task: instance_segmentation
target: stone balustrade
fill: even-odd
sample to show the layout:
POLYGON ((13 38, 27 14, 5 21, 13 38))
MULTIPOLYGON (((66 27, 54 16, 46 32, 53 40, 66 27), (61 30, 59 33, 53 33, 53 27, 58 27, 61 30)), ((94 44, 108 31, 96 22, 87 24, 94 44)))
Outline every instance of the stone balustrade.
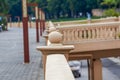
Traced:
POLYGON ((83 42, 90 41, 106 40, 114 39, 118 39, 119 37, 119 35, 118 35, 120 32, 120 22, 111 22, 107 23, 100 23, 84 24, 70 25, 57 27, 57 31, 58 29, 63 35, 63 44, 70 44, 83 42))
MULTIPOLYGON (((79 43, 89 42, 92 41, 93 43, 97 41, 111 40, 115 40, 119 38, 118 33, 119 35, 120 27, 120 22, 117 21, 117 22, 98 23, 86 24, 82 24, 70 25, 57 27, 55 28, 54 24, 51 22, 49 22, 49 28, 47 29, 46 42, 47 40, 46 46, 41 46, 37 47, 38 50, 42 52, 43 56, 43 64, 45 76, 45 80, 75 80, 72 73, 70 68, 67 62, 70 58, 74 60, 75 60, 76 56, 76 54, 74 55, 69 54, 74 48, 73 44, 79 43), (72 45, 65 45, 67 44, 72 44, 72 45), (64 75, 65 74, 67 75, 64 75)), ((91 54, 87 55, 81 56, 83 55, 79 55, 80 60, 82 56, 83 59, 83 57, 92 60, 92 58, 91 54)), ((101 70, 100 68, 100 73, 99 78, 100 76, 99 80, 101 80, 101 70)), ((90 72, 89 75, 89 79, 94 78, 90 76, 91 74, 90 72)), ((95 80, 98 80, 95 78, 96 76, 96 75, 92 73, 94 76, 95 80)), ((90 66, 89 69, 91 68, 90 66)))
MULTIPOLYGON (((8 22, 8 26, 11 27, 23 27, 23 23, 21 22, 8 22)), ((30 21, 32 22, 28 22, 28 27, 31 28, 35 28, 36 26, 36 22, 30 21)), ((46 29, 47 28, 49 23, 47 21, 45 25, 46 25, 46 29)), ((40 26, 40 22, 38 25, 40 26)))
MULTIPOLYGON (((23 27, 23 23, 21 22, 10 22, 12 23, 8 22, 8 26, 11 27, 23 27)), ((28 22, 28 27, 30 27, 31 29, 31 27, 35 28, 36 27, 36 23, 34 22, 28 22)), ((40 25, 40 24, 39 23, 39 25, 40 25)))
POLYGON ((49 41, 46 46, 37 47, 38 50, 42 51, 43 56, 43 60, 45 76, 45 80, 74 80, 74 79, 69 66, 68 65, 67 60, 76 60, 87 59, 88 61, 88 74, 89 80, 102 80, 102 65, 100 59, 100 58, 104 57, 117 56, 119 55, 118 51, 119 45, 118 46, 114 46, 117 44, 119 44, 119 40, 116 40, 120 37, 118 36, 120 29, 120 22, 108 22, 106 23, 101 23, 83 24, 69 25, 65 26, 55 27, 58 29, 53 28, 53 24, 51 23, 49 24, 52 24, 49 28, 48 30, 47 41, 49 41), (74 48, 74 47, 70 45, 68 46, 65 44, 71 44, 75 46, 75 50, 74 48), (66 75, 64 77, 64 74, 68 74, 66 75), (109 46, 111 45, 115 45, 113 46, 109 46), (55 31, 58 30, 59 32, 55 31), (96 46, 100 45, 99 46, 99 47, 96 46), (73 48, 74 50, 72 50, 73 48), (90 64, 89 62, 90 60, 90 64), (60 34, 61 33, 63 34, 60 34), (91 41, 93 42, 90 42, 91 41), (63 44, 65 45, 62 45, 63 44))

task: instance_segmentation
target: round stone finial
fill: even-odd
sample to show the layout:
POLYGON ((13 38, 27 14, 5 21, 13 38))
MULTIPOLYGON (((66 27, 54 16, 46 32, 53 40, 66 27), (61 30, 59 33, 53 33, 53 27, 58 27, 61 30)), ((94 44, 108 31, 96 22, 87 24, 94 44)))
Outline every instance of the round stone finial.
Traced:
POLYGON ((56 31, 56 28, 54 27, 50 27, 49 30, 49 32, 56 31))
POLYGON ((50 41, 53 45, 54 43, 57 44, 61 43, 62 39, 62 34, 60 32, 54 31, 52 32, 48 35, 49 42, 50 41))

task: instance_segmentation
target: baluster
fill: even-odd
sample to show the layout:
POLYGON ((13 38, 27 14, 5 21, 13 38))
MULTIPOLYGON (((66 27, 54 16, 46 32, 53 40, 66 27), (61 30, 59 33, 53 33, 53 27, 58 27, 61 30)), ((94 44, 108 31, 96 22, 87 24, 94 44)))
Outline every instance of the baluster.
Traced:
POLYGON ((85 28, 83 31, 84 36, 83 34, 83 38, 85 39, 87 38, 87 32, 85 28))
POLYGON ((103 39, 103 27, 101 25, 100 30, 100 39, 103 39))
POLYGON ((70 30, 69 35, 70 38, 69 41, 72 41, 73 34, 73 30, 70 30))
POLYGON ((70 28, 69 35, 69 39, 70 37, 69 41, 72 41, 72 34, 73 36, 72 31, 70 28))
MULTIPOLYGON (((118 28, 117 36, 118 36, 118 38, 120 39, 120 24, 117 27, 118 28)), ((119 20, 120 20, 120 16, 119 16, 119 20)), ((120 21, 119 22, 120 22, 120 21)))
POLYGON ((107 36, 107 26, 105 24, 104 31, 104 37, 106 40, 107 36))
POLYGON ((103 26, 103 39, 105 39, 106 33, 106 28, 107 27, 103 26))
POLYGON ((63 30, 63 42, 64 42, 68 41, 66 39, 67 37, 66 36, 66 32, 67 31, 63 30))
POLYGON ((83 33, 82 35, 82 30, 79 30, 79 40, 80 40, 84 39, 82 37, 83 33))
POLYGON ((113 27, 110 27, 110 38, 113 39, 114 39, 113 33, 114 35, 113 27))
POLYGON ((119 27, 116 27, 116 39, 119 39, 119 34, 118 36, 119 32, 119 27))
POLYGON ((100 38, 102 41, 103 37, 104 27, 102 25, 100 28, 100 38))
POLYGON ((112 27, 112 37, 114 40, 116 36, 115 31, 115 27, 112 27))
POLYGON ((75 36, 74 40, 77 41, 79 40, 78 36, 78 32, 79 32, 76 28, 75 32, 75 36))
POLYGON ((90 41, 91 37, 91 30, 92 29, 88 28, 88 38, 90 41))
POLYGON ((110 39, 111 38, 110 34, 111 35, 110 27, 108 27, 107 30, 107 39, 110 39))
POLYGON ((66 38, 67 36, 67 41, 70 41, 70 37, 69 34, 70 30, 69 29, 65 32, 67 32, 66 38))
POLYGON ((74 41, 74 36, 75 32, 74 34, 74 29, 71 29, 71 40, 74 41))
POLYGON ((95 29, 93 27, 92 32, 92 39, 95 39, 95 29))
POLYGON ((67 30, 63 30, 63 37, 64 43, 67 42, 67 30))
POLYGON ((113 39, 113 30, 111 26, 110 29, 110 38, 113 39))
POLYGON ((99 27, 97 28, 96 26, 96 38, 99 39, 100 37, 100 31, 99 27))

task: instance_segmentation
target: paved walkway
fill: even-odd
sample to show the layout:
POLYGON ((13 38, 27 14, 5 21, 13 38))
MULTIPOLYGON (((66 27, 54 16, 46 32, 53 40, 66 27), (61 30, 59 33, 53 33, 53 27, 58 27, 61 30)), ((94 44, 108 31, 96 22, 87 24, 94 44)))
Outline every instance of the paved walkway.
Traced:
POLYGON ((39 45, 44 45, 44 42, 43 37, 40 42, 41 43, 36 43, 35 36, 36 32, 35 34, 35 29, 29 29, 29 35, 30 51, 30 64, 24 64, 23 61, 24 63, 23 56, 24 56, 23 53, 23 36, 22 31, 24 31, 20 28, 10 28, 9 30, 4 32, 0 32, 0 80, 44 80, 43 77, 43 68, 42 70, 40 63, 41 65, 41 54, 40 52, 36 50, 36 46, 39 45))
MULTIPOLYGON (((120 60, 119 60, 115 58, 111 58, 113 59, 109 58, 111 59, 107 58, 106 59, 102 59, 103 67, 103 80, 120 80, 120 60), (117 60, 115 61, 112 60, 117 60)), ((78 80, 88 80, 88 76, 87 73, 88 75, 87 70, 87 63, 86 62, 88 61, 84 60, 82 62, 82 66, 80 71, 82 76, 83 77, 77 78, 75 79, 78 80)))
MULTIPOLYGON (((36 50, 36 46, 40 45, 44 45, 45 43, 44 37, 43 39, 41 36, 40 40, 40 43, 36 43, 35 29, 31 28, 30 30, 29 28, 29 34, 30 52, 30 64, 24 64, 23 61, 24 61, 23 58, 23 36, 22 32, 23 33, 21 28, 10 28, 9 31, 1 32, 0 33, 0 80, 44 80, 43 77, 43 70, 41 66, 41 54, 40 52, 36 50)), ((116 62, 114 58, 112 59, 105 59, 101 60, 103 61, 103 80, 120 80, 120 62, 118 61, 116 62)), ((82 72, 82 77, 75 80, 88 80, 87 77, 87 70, 86 61, 82 61, 83 65, 82 64, 81 74, 82 72)))

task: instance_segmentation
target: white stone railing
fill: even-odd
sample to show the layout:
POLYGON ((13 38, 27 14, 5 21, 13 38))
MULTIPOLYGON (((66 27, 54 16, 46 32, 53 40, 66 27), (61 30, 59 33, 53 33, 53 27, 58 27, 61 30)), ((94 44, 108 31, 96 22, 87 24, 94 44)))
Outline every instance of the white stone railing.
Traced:
POLYGON ((119 29, 120 25, 120 22, 111 22, 109 23, 98 23, 88 24, 72 25, 63 26, 57 27, 57 31, 58 29, 63 35, 63 43, 66 44, 70 44, 84 42, 89 41, 104 40, 117 39, 119 38, 120 28, 119 29))

